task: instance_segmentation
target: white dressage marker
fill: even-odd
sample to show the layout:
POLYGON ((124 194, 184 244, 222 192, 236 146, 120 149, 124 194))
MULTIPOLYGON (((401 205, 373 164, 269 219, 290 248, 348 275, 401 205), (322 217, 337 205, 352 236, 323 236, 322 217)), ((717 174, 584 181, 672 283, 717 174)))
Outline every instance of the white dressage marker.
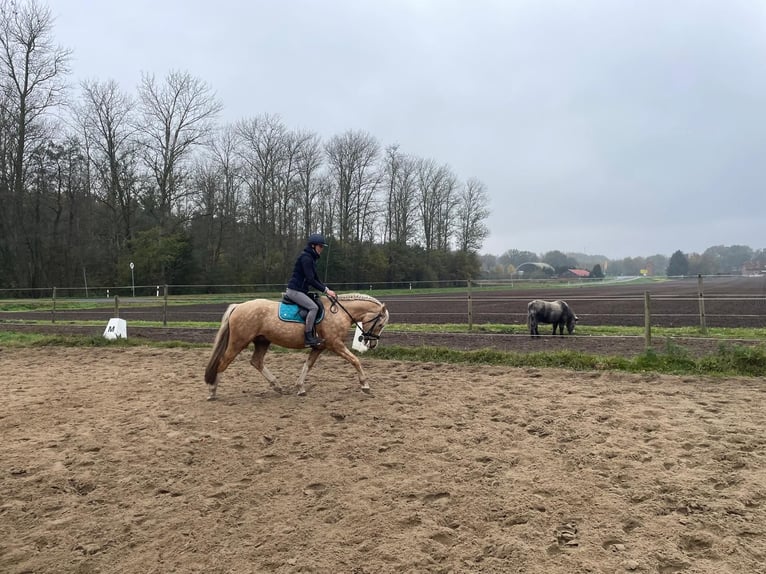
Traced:
POLYGON ((114 340, 120 338, 127 339, 127 324, 124 319, 116 318, 111 318, 103 334, 103 337, 110 340, 114 340))
POLYGON ((352 344, 352 349, 356 351, 361 353, 366 352, 369 348, 364 342, 363 332, 358 324, 357 324, 352 344))

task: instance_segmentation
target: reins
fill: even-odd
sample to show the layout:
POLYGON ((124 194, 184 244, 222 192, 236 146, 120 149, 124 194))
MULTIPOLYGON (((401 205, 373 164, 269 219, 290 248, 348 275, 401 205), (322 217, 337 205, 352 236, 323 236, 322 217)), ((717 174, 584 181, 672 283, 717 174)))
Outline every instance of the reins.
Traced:
POLYGON ((335 298, 330 298, 332 304, 330 309, 332 312, 332 307, 336 305, 340 307, 348 316, 356 327, 362 332, 362 336, 364 340, 380 340, 380 335, 376 335, 372 332, 379 321, 382 317, 380 312, 372 321, 372 325, 369 330, 365 331, 364 326, 364 321, 360 321, 354 318, 352 314, 344 307, 337 297, 335 298))

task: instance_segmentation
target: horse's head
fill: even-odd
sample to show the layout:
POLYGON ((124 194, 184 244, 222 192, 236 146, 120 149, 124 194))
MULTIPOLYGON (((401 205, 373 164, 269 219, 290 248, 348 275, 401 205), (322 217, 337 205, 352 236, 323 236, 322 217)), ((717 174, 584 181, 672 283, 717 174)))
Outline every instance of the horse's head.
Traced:
POLYGON ((567 319, 566 327, 569 334, 572 334, 575 330, 578 319, 578 318, 574 313, 570 313, 567 319))
POLYGON ((389 313, 385 304, 381 303, 379 308, 365 313, 361 321, 360 321, 363 331, 362 335, 364 343, 371 349, 376 347, 383 329, 388 324, 389 318, 389 313))
POLYGON ((339 295, 333 303, 342 309, 348 316, 352 324, 356 324, 361 331, 359 342, 363 343, 367 348, 371 349, 377 346, 383 328, 389 323, 389 313, 385 304, 366 294, 351 293, 339 295))

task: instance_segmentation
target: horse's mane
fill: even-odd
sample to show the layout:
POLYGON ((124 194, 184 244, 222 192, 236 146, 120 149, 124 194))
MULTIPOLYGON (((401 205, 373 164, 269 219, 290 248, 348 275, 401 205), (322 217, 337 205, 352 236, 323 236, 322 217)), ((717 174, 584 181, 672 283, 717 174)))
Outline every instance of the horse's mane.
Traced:
POLYGON ((381 304, 379 300, 369 295, 360 293, 346 293, 342 294, 338 294, 337 299, 341 301, 362 300, 371 302, 381 304))

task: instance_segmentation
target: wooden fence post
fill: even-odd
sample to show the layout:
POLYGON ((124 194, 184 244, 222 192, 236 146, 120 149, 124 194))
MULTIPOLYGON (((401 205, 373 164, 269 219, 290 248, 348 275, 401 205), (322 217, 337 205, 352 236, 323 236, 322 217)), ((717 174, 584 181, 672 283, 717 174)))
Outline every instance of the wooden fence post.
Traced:
POLYGON ((167 326, 167 322, 168 300, 168 286, 166 283, 164 286, 164 294, 163 317, 163 326, 167 326))
POLYGON ((472 282, 469 278, 467 281, 468 301, 468 328, 469 332, 472 331, 473 324, 472 303, 472 282))
POLYGON ((698 274, 698 293, 699 305, 700 327, 702 334, 707 334, 706 322, 705 309, 703 287, 703 278, 701 274, 698 274))
POLYGON ((647 291, 645 291, 644 303, 645 327, 645 349, 651 349, 651 304, 650 293, 647 291))
POLYGON ((52 323, 56 322, 56 288, 54 285, 52 293, 52 323))
POLYGON ((119 295, 115 295, 114 302, 115 307, 113 308, 115 309, 114 316, 115 318, 119 318, 119 295))

